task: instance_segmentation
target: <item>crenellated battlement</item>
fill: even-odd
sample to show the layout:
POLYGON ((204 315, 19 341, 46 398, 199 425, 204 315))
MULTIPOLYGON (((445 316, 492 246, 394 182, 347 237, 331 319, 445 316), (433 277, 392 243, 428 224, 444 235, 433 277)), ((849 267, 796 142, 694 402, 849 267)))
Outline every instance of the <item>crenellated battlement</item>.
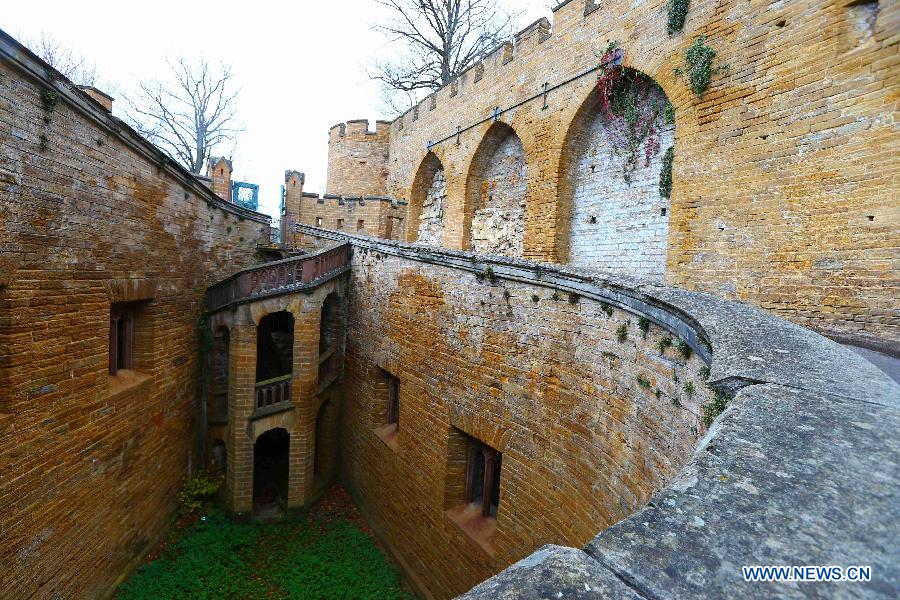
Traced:
POLYGON ((369 119, 353 119, 345 122, 336 124, 331 127, 329 131, 329 143, 333 143, 342 140, 351 139, 355 140, 362 139, 374 139, 378 141, 388 141, 390 134, 391 121, 379 120, 375 121, 375 131, 369 129, 369 119))
POLYGON ((567 0, 553 7, 553 24, 545 17, 540 18, 512 36, 512 41, 503 42, 491 50, 479 61, 472 65, 451 82, 428 96, 390 123, 393 129, 401 130, 418 120, 428 111, 436 110, 443 101, 463 95, 471 91, 473 85, 483 80, 498 76, 511 68, 510 64, 544 51, 542 47, 546 42, 551 41, 575 29, 585 29, 587 25, 585 19, 592 16, 601 6, 594 0, 567 0))
POLYGON ((284 179, 285 183, 290 183, 292 179, 298 181, 301 185, 305 184, 305 173, 294 170, 285 170, 285 177, 284 179))

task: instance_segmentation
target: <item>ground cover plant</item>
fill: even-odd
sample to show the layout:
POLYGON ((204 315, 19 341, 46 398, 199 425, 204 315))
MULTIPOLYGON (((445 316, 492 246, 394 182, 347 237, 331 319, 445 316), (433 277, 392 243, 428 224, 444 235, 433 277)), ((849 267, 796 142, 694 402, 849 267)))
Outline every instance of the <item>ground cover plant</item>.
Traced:
POLYGON ((345 490, 336 485, 322 497, 303 520, 265 524, 235 523, 215 509, 195 519, 183 520, 167 542, 151 554, 147 562, 120 587, 116 596, 121 600, 219 598, 274 598, 346 599, 361 598, 407 599, 412 597, 401 589, 397 569, 387 561, 345 490))

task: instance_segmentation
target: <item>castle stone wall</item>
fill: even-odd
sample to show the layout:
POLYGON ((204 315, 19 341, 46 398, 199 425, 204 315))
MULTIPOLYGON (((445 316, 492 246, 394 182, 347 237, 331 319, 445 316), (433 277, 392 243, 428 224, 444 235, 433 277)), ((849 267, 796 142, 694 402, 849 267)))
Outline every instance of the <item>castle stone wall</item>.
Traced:
POLYGON ((159 152, 62 79, 48 80, 45 65, 0 31, 0 367, 0 596, 7 598, 103 597, 148 545, 157 540, 175 515, 176 495, 185 477, 205 465, 194 443, 203 425, 197 399, 198 319, 202 313, 205 287, 253 261, 257 243, 268 238, 269 218, 225 203, 183 170, 161 159, 159 152), (110 304, 116 301, 140 301, 135 328, 135 369, 108 375, 110 304), (41 91, 55 91, 60 95, 52 110, 45 110, 41 91))
MULTIPOLYGON (((518 36, 514 47, 502 46, 445 88, 437 91, 391 124, 387 195, 408 199, 416 172, 429 148, 444 166, 447 188, 443 247, 466 248, 472 214, 467 208, 467 180, 473 158, 500 108, 497 119, 511 126, 522 141, 527 169, 523 253, 526 258, 567 263, 572 237, 574 262, 602 270, 623 269, 659 279, 665 254, 665 282, 756 304, 779 315, 837 337, 894 349, 900 340, 900 322, 896 302, 900 288, 900 212, 896 157, 885 149, 898 145, 893 102, 900 82, 895 75, 900 7, 896 2, 847 3, 830 0, 800 0, 782 3, 692 0, 683 33, 667 34, 664 0, 637 3, 614 0, 587 11, 582 0, 570 0, 553 12, 553 25, 541 20, 518 36), (624 48, 624 64, 654 78, 673 105, 676 119, 675 156, 667 232, 660 217, 648 218, 661 205, 657 197, 629 192, 622 201, 625 220, 646 219, 646 234, 637 227, 610 227, 608 244, 597 254, 581 219, 585 205, 560 192, 563 176, 590 167, 568 148, 578 113, 593 99, 598 59, 611 39, 624 48), (729 72, 716 74, 703 98, 696 98, 687 83, 675 77, 675 68, 683 65, 685 49, 702 33, 718 55, 714 66, 728 63, 729 72), (616 252, 645 245, 647 260, 626 259, 616 252)), ((613 167, 601 187, 611 191, 617 176, 613 167)))
POLYGON ((433 262, 430 251, 354 240, 342 424, 342 475, 366 516, 419 587, 436 598, 453 597, 547 542, 584 544, 601 530, 644 504, 688 458, 703 431, 698 414, 711 394, 700 373, 705 363, 696 353, 686 358, 669 345, 661 354, 658 343, 671 334, 655 324, 642 336, 637 316, 594 299, 558 293, 549 285, 519 282, 490 275, 485 264, 470 255, 458 257, 465 270, 433 262), (488 550, 455 522, 448 512, 460 507, 465 484, 458 441, 460 430, 502 452, 500 499, 492 550, 488 550), (399 432, 391 441, 383 437, 387 400, 384 371, 400 380, 399 432))
POLYGON ((371 197, 326 195, 321 197, 317 194, 304 193, 299 202, 298 223, 389 239, 399 239, 403 234, 407 203, 384 197, 371 197))

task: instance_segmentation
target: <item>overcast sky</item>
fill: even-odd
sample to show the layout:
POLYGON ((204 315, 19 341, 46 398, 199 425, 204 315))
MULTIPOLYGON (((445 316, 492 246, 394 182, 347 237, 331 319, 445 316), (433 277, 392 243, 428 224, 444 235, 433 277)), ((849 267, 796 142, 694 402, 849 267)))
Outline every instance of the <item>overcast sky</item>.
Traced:
MULTIPOLYGON (((240 94, 237 114, 246 131, 240 134, 234 152, 235 179, 260 184, 260 211, 275 215, 285 168, 306 172, 308 191, 324 192, 327 150, 327 131, 333 124, 355 118, 382 119, 378 86, 366 78, 365 68, 373 58, 391 51, 384 37, 370 26, 384 17, 384 10, 371 0, 277 2, 202 2, 161 0, 138 4, 81 0, 29 2, 9 0, 0 13, 0 28, 15 37, 38 38, 44 33, 80 54, 97 67, 98 87, 114 96, 133 89, 140 80, 164 78, 167 69, 166 58, 204 56, 208 61, 230 63, 240 94)), ((506 6, 520 12, 518 29, 543 16, 550 17, 553 0, 507 0, 506 6)), ((123 101, 114 106, 114 113, 122 117, 123 101)), ((226 146, 217 153, 229 155, 233 150, 226 146)))

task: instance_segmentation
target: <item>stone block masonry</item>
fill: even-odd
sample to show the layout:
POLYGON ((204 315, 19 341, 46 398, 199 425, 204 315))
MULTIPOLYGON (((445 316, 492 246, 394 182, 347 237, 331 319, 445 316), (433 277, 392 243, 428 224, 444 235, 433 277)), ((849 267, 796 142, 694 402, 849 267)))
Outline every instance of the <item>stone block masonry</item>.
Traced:
POLYGON ((62 78, 48 79, 48 67, 0 31, 0 280, 0 577, 0 598, 102 598, 144 549, 164 532, 176 509, 176 495, 184 478, 204 465, 197 441, 204 425, 197 420, 197 320, 203 312, 203 295, 207 285, 253 262, 258 242, 268 240, 269 218, 225 203, 74 86, 62 78), (112 302, 135 302, 134 369, 108 375, 110 309, 112 302))
POLYGON ((353 258, 342 428, 342 476, 390 548, 428 596, 450 598, 547 542, 582 544, 647 501, 687 459, 703 430, 700 407, 712 398, 700 372, 705 362, 694 352, 687 358, 660 341, 672 335, 654 324, 643 334, 636 316, 598 301, 553 291, 552 287, 494 278, 482 265, 479 275, 358 246, 353 258), (461 431, 502 453, 499 502, 493 539, 488 546, 447 514, 461 505, 465 479, 454 442, 461 431), (399 429, 390 444, 381 436, 388 401, 383 372, 399 379, 399 429))
POLYGON ((466 249, 474 231, 516 240, 519 232, 477 225, 472 176, 473 159, 495 120, 507 124, 522 141, 525 177, 522 257, 631 273, 748 302, 831 336, 896 352, 900 339, 900 210, 896 155, 884 150, 899 145, 893 101, 898 91, 897 62, 900 3, 880 1, 801 0, 777 4, 692 0, 683 33, 667 34, 664 2, 606 1, 603 6, 572 0, 555 8, 552 29, 545 19, 520 33, 514 47, 506 44, 390 124, 386 195, 412 201, 405 240, 414 241, 423 194, 416 194, 417 174, 434 155, 443 167, 446 183, 442 247, 466 249), (596 106, 596 66, 609 40, 617 40, 624 51, 624 64, 655 79, 674 108, 677 134, 663 131, 660 154, 639 169, 631 187, 620 182, 615 162, 598 142, 581 143, 593 125, 582 117, 596 106), (714 75, 711 86, 699 99, 674 72, 683 62, 686 48, 701 34, 718 54, 715 65, 730 65, 727 73, 714 75), (671 200, 661 199, 655 189, 661 155, 674 138, 671 200))
MULTIPOLYGON (((852 597, 893 598, 900 582, 894 542, 900 534, 894 470, 900 451, 895 431, 900 418, 900 387, 872 364, 824 337, 753 308, 706 294, 581 270, 302 228, 304 234, 325 244, 348 240, 354 245, 344 405, 342 474, 371 523, 425 597, 450 598, 487 573, 506 569, 469 592, 467 598, 643 597, 758 597, 760 587, 742 580, 740 565, 767 564, 872 565, 872 582, 839 584, 852 597), (466 443, 492 448, 500 475, 496 515, 473 521, 459 518, 468 478, 466 443), (399 423, 392 438, 383 435, 389 396, 385 372, 399 381, 399 423), (732 399, 701 421, 711 399, 710 385, 732 399)), ((802 597, 822 588, 784 585, 775 594, 802 597)))

